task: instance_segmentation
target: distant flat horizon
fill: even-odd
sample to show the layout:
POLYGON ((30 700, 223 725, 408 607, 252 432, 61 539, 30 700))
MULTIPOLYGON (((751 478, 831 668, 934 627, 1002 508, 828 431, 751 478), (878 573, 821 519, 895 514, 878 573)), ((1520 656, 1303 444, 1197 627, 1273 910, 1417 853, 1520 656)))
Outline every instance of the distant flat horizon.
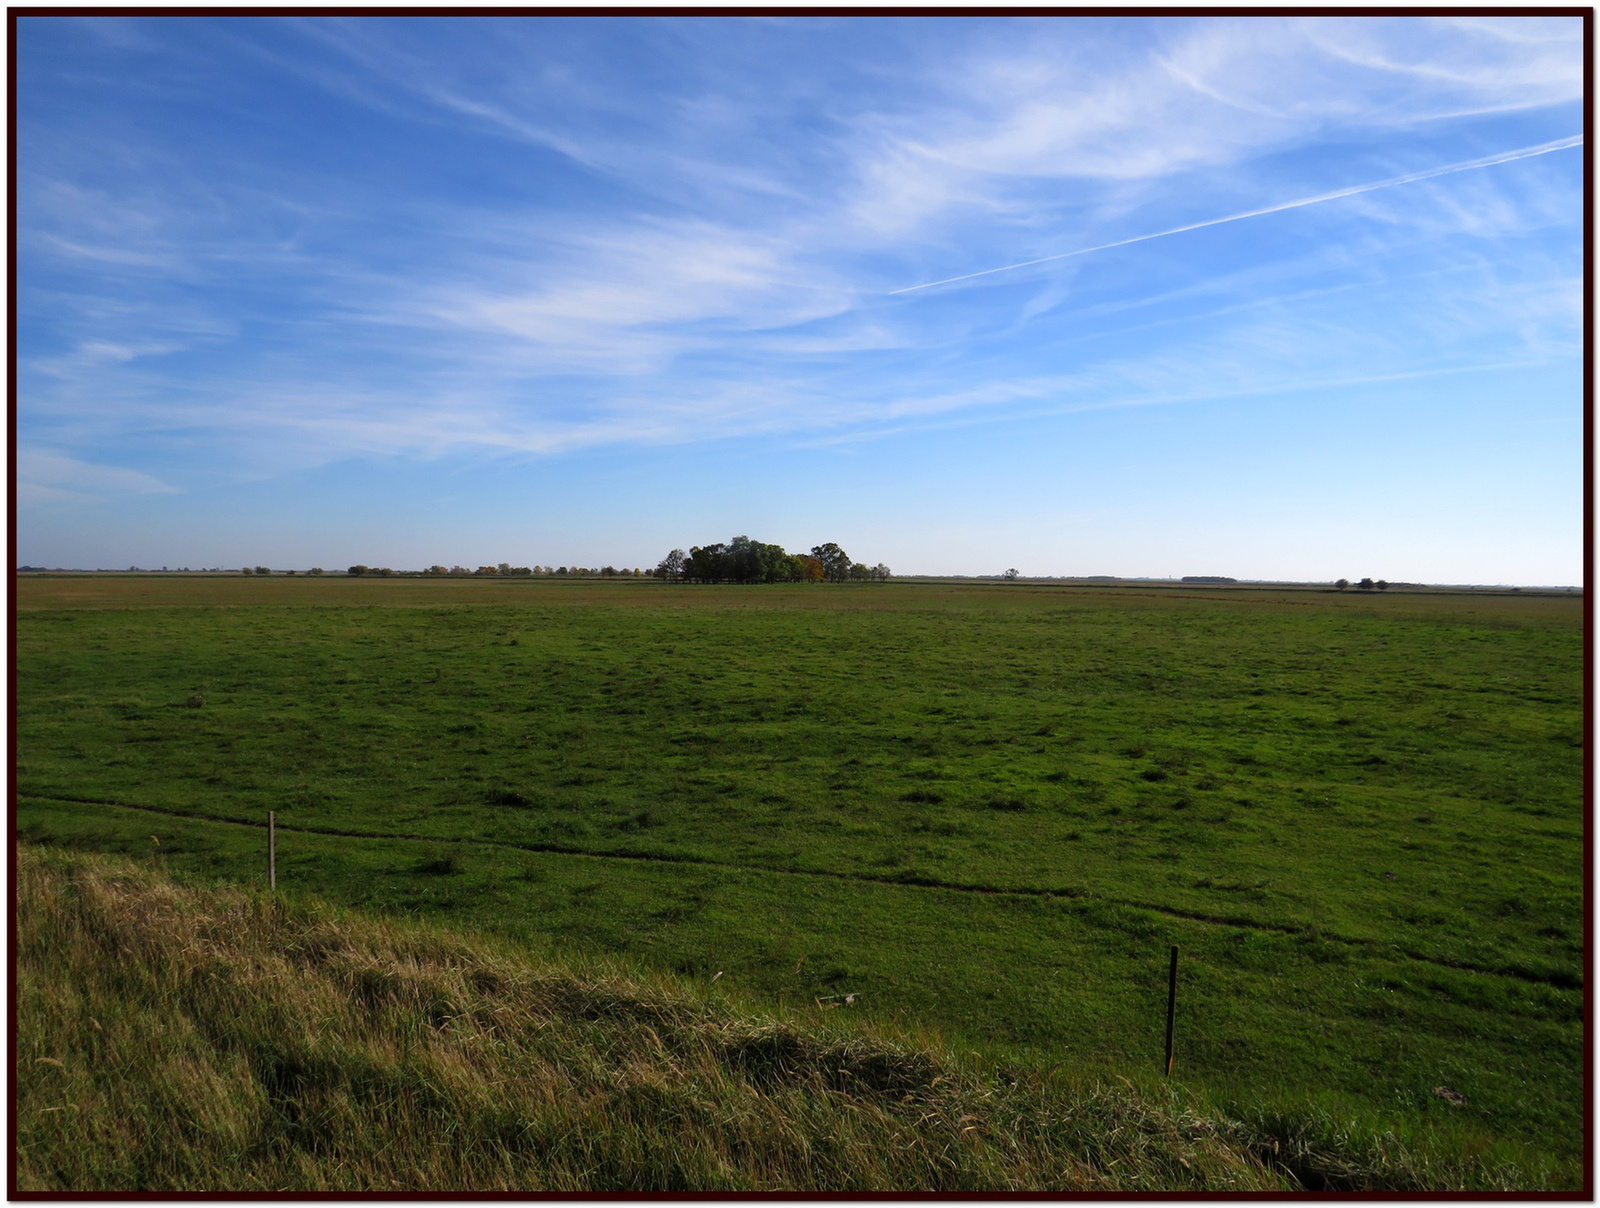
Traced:
MULTIPOLYGON (((1021 575, 1009 580, 1001 573, 941 574, 909 572, 892 575, 890 581, 934 580, 1007 583, 1138 583, 1201 587, 1300 587, 1335 588, 1336 579, 1285 580, 1230 578, 1225 582, 1195 582, 1196 576, 1021 575)), ((241 568, 77 568, 25 565, 14 568, 17 574, 62 574, 235 575, 247 577, 241 568)), ((1577 592, 1585 590, 1582 585, 1490 583, 1434 583, 1390 580, 1385 590, 1443 589, 1468 590, 1472 589, 1577 592)), ((268 577, 309 577, 307 568, 272 568, 268 577)), ((426 577, 421 569, 394 569, 391 577, 426 577)), ((342 570, 323 570, 324 577, 377 578, 372 575, 353 576, 342 570)), ((1357 594, 1379 594, 1378 589, 1362 589, 1353 580, 1346 589, 1357 594)), ((595 573, 565 576, 537 575, 532 578, 604 578, 595 573)), ((873 584, 793 584, 789 586, 853 587, 873 584)), ((617 580, 633 578, 631 568, 625 573, 618 567, 617 580)), ((729 586, 733 584, 718 585, 684 584, 692 586, 729 586)), ((647 570, 641 579, 652 579, 647 570)), ((784 586, 760 584, 743 586, 784 586)))

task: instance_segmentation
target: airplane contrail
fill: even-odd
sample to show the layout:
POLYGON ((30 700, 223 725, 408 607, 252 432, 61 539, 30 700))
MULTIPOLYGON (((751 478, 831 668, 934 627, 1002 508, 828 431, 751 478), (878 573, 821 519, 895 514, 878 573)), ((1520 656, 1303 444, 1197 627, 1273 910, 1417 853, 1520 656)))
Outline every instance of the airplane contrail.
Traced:
POLYGON ((889 291, 889 296, 908 293, 1062 259, 1078 256, 1222 224, 1274 213, 1391 187, 1413 183, 1459 172, 1501 164, 1582 145, 1584 141, 1582 134, 1538 145, 1501 153, 1289 201, 1267 207, 1107 243, 889 291))

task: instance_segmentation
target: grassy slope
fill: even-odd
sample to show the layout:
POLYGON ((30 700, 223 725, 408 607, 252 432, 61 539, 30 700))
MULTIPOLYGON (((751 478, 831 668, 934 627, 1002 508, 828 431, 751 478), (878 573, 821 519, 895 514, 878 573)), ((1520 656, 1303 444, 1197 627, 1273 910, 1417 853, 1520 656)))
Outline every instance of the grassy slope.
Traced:
POLYGON ((1404 1127, 1466 1123, 1570 1159, 1581 1149, 1581 729, 1579 600, 930 587, 833 591, 523 583, 58 579, 24 583, 19 672, 21 823, 38 838, 147 851, 154 831, 175 864, 241 878, 260 868, 260 829, 195 820, 197 812, 253 824, 279 810, 283 878, 351 902, 461 917, 519 934, 554 933, 795 1000, 853 990, 874 1008, 911 1010, 966 1041, 1111 1068, 1148 1068, 1159 1054, 1166 943, 1186 951, 1179 1064, 1185 1076, 1249 1102, 1321 1100, 1336 1111, 1377 1110, 1404 1127), (85 797, 178 810, 186 819, 70 802, 85 797), (1468 1096, 1458 1108, 1431 1093, 1442 1084, 1468 1096), (616 859, 629 853, 698 863, 616 859), (331 839, 329 829, 383 837, 331 839))
POLYGON ((13 1191, 756 1190, 1108 1190, 1531 1187, 1549 1174, 1492 1161, 1410 1152, 1392 1136, 1350 1134, 1323 1118, 1234 1120, 1186 1103, 1177 1091, 1078 1083, 1051 1070, 959 1060, 922 1037, 890 1034, 837 1012, 760 1012, 705 983, 539 959, 505 942, 334 910, 302 896, 176 885, 157 869, 111 858, 23 849, 17 886, 17 1163, 13 1191))

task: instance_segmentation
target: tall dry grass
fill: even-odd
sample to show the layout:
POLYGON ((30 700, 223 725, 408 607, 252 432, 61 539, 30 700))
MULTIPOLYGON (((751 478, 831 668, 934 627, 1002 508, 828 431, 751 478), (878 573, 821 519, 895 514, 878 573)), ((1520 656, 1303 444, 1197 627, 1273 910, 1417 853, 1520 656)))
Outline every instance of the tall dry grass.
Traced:
POLYGON ((18 1149, 14 1191, 512 1191, 1269 1190, 1311 1185, 1350 1187, 1501 1186, 1522 1176, 1464 1165, 1423 1167, 1399 1146, 1337 1134, 1336 1122, 1289 1120, 1269 1132, 1121 1086, 1067 1082, 1047 1072, 966 1067, 929 1041, 848 1020, 755 1010, 708 988, 583 964, 544 962, 497 941, 336 911, 318 903, 248 891, 178 887, 154 869, 102 858, 22 848, 17 890, 18 1149))

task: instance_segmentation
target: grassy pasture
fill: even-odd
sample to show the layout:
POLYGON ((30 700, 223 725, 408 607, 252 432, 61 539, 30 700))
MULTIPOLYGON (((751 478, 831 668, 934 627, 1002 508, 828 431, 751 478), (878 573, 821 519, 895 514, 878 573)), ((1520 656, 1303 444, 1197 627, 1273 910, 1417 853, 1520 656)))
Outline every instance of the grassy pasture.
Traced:
POLYGON ((1177 1075, 1221 1104, 1315 1104, 1416 1135, 1443 1131, 1464 1146, 1512 1145, 1571 1165, 1581 1152, 1583 920, 1582 601, 1571 597, 961 584, 687 588, 644 582, 28 577, 17 584, 18 825, 30 839, 152 855, 183 876, 260 880, 268 809, 279 811, 279 882, 366 907, 427 915, 613 953, 801 1007, 857 994, 855 1009, 930 1022, 955 1045, 1067 1060, 1082 1070, 1151 1069, 1161 1056, 1167 944, 1184 948, 1177 1075))

